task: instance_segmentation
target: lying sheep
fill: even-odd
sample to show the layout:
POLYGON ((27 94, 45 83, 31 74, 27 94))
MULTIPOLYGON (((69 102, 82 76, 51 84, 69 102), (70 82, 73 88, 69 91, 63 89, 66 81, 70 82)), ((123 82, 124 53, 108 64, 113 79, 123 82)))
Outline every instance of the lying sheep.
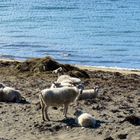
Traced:
POLYGON ((100 87, 96 86, 92 89, 86 89, 82 91, 84 92, 80 95, 79 100, 92 99, 97 97, 98 96, 99 88, 100 87))
POLYGON ((25 101, 25 98, 21 96, 20 92, 19 91, 14 89, 15 88, 7 87, 3 87, 5 88, 1 88, 0 91, 0 101, 7 102, 13 102, 20 103, 21 101, 25 101))
POLYGON ((41 107, 42 109, 42 119, 45 120, 47 119, 48 121, 50 120, 48 116, 47 111, 49 106, 60 106, 64 105, 64 116, 67 117, 67 113, 69 104, 74 101, 78 99, 79 95, 82 93, 83 89, 83 85, 79 85, 76 87, 67 87, 55 88, 51 88, 42 90, 40 95, 39 95, 41 107))
POLYGON ((67 82, 66 83, 64 82, 60 83, 56 82, 53 82, 50 88, 54 88, 65 87, 70 87, 77 86, 75 84, 67 82))
POLYGON ((87 127, 94 128, 95 128, 96 124, 96 120, 95 119, 91 114, 85 113, 81 110, 79 109, 77 109, 74 114, 76 117, 76 122, 79 126, 89 128, 87 127))
POLYGON ((69 83, 80 84, 81 83, 81 79, 74 77, 72 77, 68 75, 62 75, 58 77, 57 82, 59 83, 66 82, 64 83, 69 83))
POLYGON ((62 75, 56 80, 58 81, 53 82, 51 86, 51 88, 61 87, 65 87, 63 86, 68 87, 72 87, 77 85, 81 83, 81 80, 78 78, 72 77, 68 75, 62 75))
POLYGON ((67 83, 80 84, 81 83, 81 79, 74 77, 72 77, 68 75, 64 75, 64 69, 63 71, 62 67, 57 68, 59 69, 53 70, 52 74, 53 73, 57 73, 58 74, 58 78, 56 82, 60 83, 64 82, 62 83, 67 83), (62 74, 63 74, 63 75, 62 76, 62 74))

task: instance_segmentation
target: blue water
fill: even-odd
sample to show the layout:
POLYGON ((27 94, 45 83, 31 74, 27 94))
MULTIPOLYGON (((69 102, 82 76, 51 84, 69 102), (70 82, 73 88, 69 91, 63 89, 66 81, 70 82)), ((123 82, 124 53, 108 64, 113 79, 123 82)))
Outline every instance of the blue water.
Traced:
POLYGON ((30 58, 37 57, 51 56, 60 62, 64 63, 86 65, 97 66, 116 67, 127 68, 140 69, 140 0, 0 0, 0 58, 7 58, 23 60, 30 58))

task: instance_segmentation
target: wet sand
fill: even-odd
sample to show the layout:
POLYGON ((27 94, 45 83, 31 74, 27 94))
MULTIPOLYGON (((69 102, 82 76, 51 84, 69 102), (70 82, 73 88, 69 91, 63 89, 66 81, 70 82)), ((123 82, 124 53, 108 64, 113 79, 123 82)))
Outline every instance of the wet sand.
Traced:
POLYGON ((14 87, 19 90, 29 103, 10 103, 0 102, 0 140, 15 140, 13 139, 22 140, 56 140, 60 139, 75 140, 79 139, 84 140, 94 140, 92 139, 103 140, 121 139, 140 140, 140 77, 139 72, 131 73, 131 72, 111 70, 111 71, 100 69, 95 69, 83 68, 88 74, 90 78, 81 78, 85 85, 86 89, 92 88, 96 85, 100 86, 100 93, 98 98, 79 101, 80 106, 87 112, 95 116, 98 121, 97 127, 92 129, 90 128, 83 128, 76 126, 74 120, 75 116, 73 115, 75 108, 75 103, 71 104, 68 111, 68 119, 64 119, 62 106, 55 110, 51 107, 49 109, 49 115, 52 121, 43 121, 41 115, 41 110, 37 104, 39 100, 38 96, 43 89, 50 87, 51 83, 57 79, 57 75, 52 74, 51 70, 49 71, 20 71, 14 67, 16 65, 4 64, 0 61, 0 82, 4 83, 7 86, 14 87))

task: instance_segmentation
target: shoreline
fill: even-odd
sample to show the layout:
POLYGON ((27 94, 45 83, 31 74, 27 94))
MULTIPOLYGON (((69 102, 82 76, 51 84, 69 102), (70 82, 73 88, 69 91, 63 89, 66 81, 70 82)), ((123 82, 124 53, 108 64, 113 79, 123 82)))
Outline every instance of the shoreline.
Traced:
POLYGON ((99 71, 112 72, 119 72, 125 74, 135 74, 140 75, 140 70, 132 70, 134 69, 131 70, 123 68, 119 68, 107 67, 102 67, 98 66, 100 67, 92 66, 86 66, 82 65, 84 66, 80 65, 76 65, 74 66, 78 67, 82 69, 85 69, 91 71, 99 71))
MULTIPOLYGON (((112 72, 118 72, 123 74, 127 74, 125 75, 130 74, 135 74, 140 75, 140 69, 134 69, 130 70, 132 69, 122 68, 109 67, 95 66, 82 65, 76 64, 69 64, 76 67, 77 67, 81 69, 83 69, 91 71, 97 71, 112 72)), ((18 62, 23 62, 25 61, 21 61, 9 59, 4 59, 0 58, 0 61, 4 61, 15 62, 13 61, 18 62)))

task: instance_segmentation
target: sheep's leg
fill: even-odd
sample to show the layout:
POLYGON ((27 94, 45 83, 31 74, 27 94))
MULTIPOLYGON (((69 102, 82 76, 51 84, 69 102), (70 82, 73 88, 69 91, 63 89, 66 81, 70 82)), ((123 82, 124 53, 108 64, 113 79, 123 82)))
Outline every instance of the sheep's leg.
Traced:
POLYGON ((45 111, 44 109, 45 113, 45 117, 49 122, 50 120, 48 116, 48 112, 47 114, 48 110, 48 106, 45 106, 45 111))
POLYGON ((44 112, 45 106, 43 102, 41 97, 39 95, 40 99, 40 103, 42 112, 42 118, 44 122, 45 120, 44 114, 45 110, 44 112))
POLYGON ((67 117, 68 105, 66 103, 64 106, 64 115, 66 119, 67 117))
POLYGON ((44 111, 45 111, 44 108, 45 110, 45 106, 42 104, 41 103, 42 113, 42 118, 44 122, 45 120, 44 111))

